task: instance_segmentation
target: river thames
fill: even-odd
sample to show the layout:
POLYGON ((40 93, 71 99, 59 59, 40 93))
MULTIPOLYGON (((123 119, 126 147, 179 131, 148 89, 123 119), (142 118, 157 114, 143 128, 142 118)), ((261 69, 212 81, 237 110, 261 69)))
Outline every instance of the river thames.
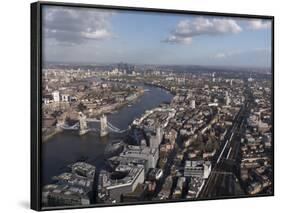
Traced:
MULTIPOLYGON (((96 166, 97 172, 101 169, 105 167, 105 150, 108 144, 114 140, 123 138, 125 134, 110 133, 108 137, 100 138, 99 132, 90 132, 80 137, 77 131, 64 131, 54 136, 45 143, 42 144, 42 184, 44 185, 52 182, 52 177, 68 170, 67 166, 77 161, 83 160, 95 166, 96 166)), ((137 101, 130 106, 126 106, 118 110, 117 112, 107 115, 108 121, 120 129, 127 129, 134 119, 139 117, 147 111, 154 108, 165 102, 170 102, 173 96, 165 90, 157 87, 142 85, 146 91, 137 101)))

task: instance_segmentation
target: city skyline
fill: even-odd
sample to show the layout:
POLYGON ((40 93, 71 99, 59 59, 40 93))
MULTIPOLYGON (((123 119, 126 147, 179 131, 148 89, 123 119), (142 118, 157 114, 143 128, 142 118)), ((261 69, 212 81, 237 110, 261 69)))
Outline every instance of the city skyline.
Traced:
POLYGON ((43 44, 43 62, 56 61, 64 63, 72 62, 89 63, 116 63, 121 62, 137 64, 161 64, 200 65, 205 66, 209 65, 216 66, 270 67, 271 63, 271 21, 269 20, 190 15, 139 12, 135 11, 130 12, 125 11, 62 7, 48 6, 43 8, 43 34, 42 38, 43 44))

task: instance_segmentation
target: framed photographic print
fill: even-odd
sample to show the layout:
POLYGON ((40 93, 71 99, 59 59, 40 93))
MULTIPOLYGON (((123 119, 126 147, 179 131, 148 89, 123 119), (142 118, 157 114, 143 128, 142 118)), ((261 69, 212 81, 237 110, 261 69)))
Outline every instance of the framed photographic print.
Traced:
POLYGON ((138 8, 67 3, 37 2, 31 5, 31 208, 35 210, 44 210, 141 204, 233 198, 241 198, 274 195, 274 81, 274 18, 271 16, 138 8))

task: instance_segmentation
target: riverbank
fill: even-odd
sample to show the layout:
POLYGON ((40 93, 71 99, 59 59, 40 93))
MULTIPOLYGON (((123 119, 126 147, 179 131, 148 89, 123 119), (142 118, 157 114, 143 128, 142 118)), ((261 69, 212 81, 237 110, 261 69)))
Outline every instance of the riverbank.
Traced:
MULTIPOLYGON (((117 103, 106 106, 104 106, 100 109, 99 110, 95 110, 93 113, 87 114, 87 117, 98 117, 104 114, 109 114, 131 104, 134 104, 144 93, 144 89, 141 89, 135 93, 131 96, 130 100, 125 101, 121 103, 117 103)), ((57 134, 62 132, 63 131, 61 128, 55 127, 50 128, 42 133, 42 142, 48 142, 51 138, 57 134)))
POLYGON ((100 116, 104 114, 108 114, 113 112, 119 110, 124 107, 134 103, 144 94, 144 90, 143 89, 133 94, 135 95, 131 97, 133 98, 128 101, 125 101, 121 103, 112 104, 108 106, 105 106, 98 110, 94 110, 96 111, 90 114, 89 113, 89 117, 96 117, 100 116))
MULTIPOLYGON (((113 141, 122 139, 124 135, 116 133, 112 133, 107 136, 102 138, 97 134, 93 132, 80 136, 77 132, 71 131, 64 131, 55 135, 48 140, 48 142, 42 145, 42 169, 44 174, 42 182, 44 184, 48 184, 52 182, 52 177, 65 171, 66 166, 77 161, 82 158, 87 159, 87 162, 93 164, 98 170, 102 169, 106 166, 104 163, 104 155, 107 145, 113 141)), ((134 119, 139 118, 147 111, 158 107, 163 103, 169 103, 173 97, 170 93, 156 87, 142 84, 136 85, 142 88, 144 92, 138 98, 134 100, 135 104, 128 106, 128 104, 123 106, 115 113, 110 113, 106 116, 108 121, 120 129, 127 129, 134 119)))
POLYGON ((160 88, 170 93, 174 96, 176 95, 176 92, 172 90, 171 89, 171 88, 166 87, 162 85, 150 83, 141 81, 127 82, 124 80, 108 79, 102 79, 102 80, 111 82, 124 83, 135 85, 144 85, 152 87, 160 88))
POLYGON ((174 96, 176 95, 176 92, 171 90, 170 88, 162 86, 162 85, 153 84, 151 83, 145 83, 147 82, 143 83, 145 85, 154 87, 162 89, 168 92, 174 96))
POLYGON ((49 129, 42 133, 42 142, 46 142, 54 136, 59 133, 63 131, 62 129, 55 127, 51 128, 53 129, 49 129))

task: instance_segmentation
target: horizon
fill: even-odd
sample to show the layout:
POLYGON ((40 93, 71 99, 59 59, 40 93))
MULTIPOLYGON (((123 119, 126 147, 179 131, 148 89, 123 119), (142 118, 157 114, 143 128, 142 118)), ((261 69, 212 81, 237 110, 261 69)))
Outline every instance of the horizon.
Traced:
POLYGON ((178 66, 195 67, 199 67, 208 68, 206 67, 215 68, 224 68, 229 69, 233 68, 240 69, 272 69, 271 66, 266 67, 260 66, 246 66, 226 65, 210 65, 190 64, 147 64, 141 63, 143 64, 137 63, 117 62, 100 62, 102 63, 94 62, 70 62, 52 61, 47 61, 43 63, 43 66, 47 65, 59 65, 86 66, 106 66, 122 64, 132 65, 141 66, 178 66))

